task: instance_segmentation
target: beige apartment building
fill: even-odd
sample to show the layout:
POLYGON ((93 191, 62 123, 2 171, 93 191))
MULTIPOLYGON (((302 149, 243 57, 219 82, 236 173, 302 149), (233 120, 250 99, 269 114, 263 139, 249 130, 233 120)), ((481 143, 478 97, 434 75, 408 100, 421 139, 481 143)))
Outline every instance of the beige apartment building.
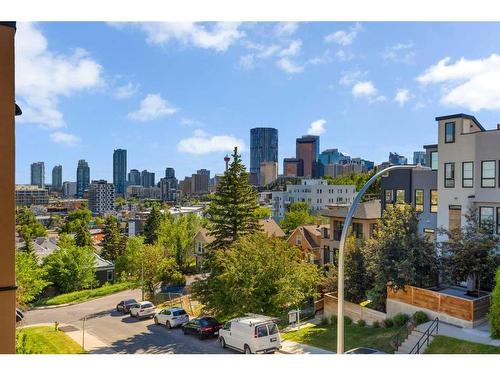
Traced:
POLYGON ((265 186, 276 180, 278 176, 278 163, 273 161, 266 161, 260 163, 260 186, 265 186))
MULTIPOLYGON (((474 116, 463 114, 456 114, 447 116, 437 117, 438 129, 438 205, 437 228, 454 229, 465 225, 465 214, 472 208, 477 209, 480 222, 490 228, 492 232, 500 234, 500 124, 493 129, 487 131, 474 116)), ((438 239, 442 238, 442 234, 438 239)))

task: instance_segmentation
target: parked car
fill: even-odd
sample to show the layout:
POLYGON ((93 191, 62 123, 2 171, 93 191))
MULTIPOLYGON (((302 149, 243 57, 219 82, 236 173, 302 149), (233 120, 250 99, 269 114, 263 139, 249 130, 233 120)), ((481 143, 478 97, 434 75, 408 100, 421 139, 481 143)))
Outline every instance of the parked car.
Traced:
POLYGON ((138 319, 145 317, 151 318, 151 317, 155 316, 155 307, 152 302, 147 301, 143 301, 138 303, 137 303, 130 306, 130 317, 134 316, 138 319))
POLYGON ((189 334, 194 334, 198 336, 198 338, 202 339, 206 337, 218 335, 219 330, 222 326, 215 318, 211 317, 201 317, 199 318, 193 319, 188 322, 182 326, 183 333, 186 335, 189 334))
POLYGON ((18 308, 16 308, 16 323, 17 323, 21 322, 24 318, 24 313, 18 308))
POLYGON ((258 353, 273 353, 281 347, 281 340, 277 324, 275 322, 275 318, 259 315, 250 314, 228 321, 219 331, 219 342, 222 348, 229 347, 247 354, 258 353))
POLYGON ((364 347, 359 347, 357 348, 356 348, 346 351, 345 354, 386 354, 386 353, 377 349, 370 348, 364 347))
POLYGON ((118 303, 116 307, 116 310, 120 312, 120 311, 124 314, 130 313, 130 307, 138 302, 134 299, 126 299, 128 300, 123 300, 118 303))
POLYGON ((165 309, 156 314, 154 320, 156 324, 161 324, 165 325, 169 329, 174 327, 181 326, 189 321, 189 317, 185 310, 181 308, 175 307, 173 308, 165 309))

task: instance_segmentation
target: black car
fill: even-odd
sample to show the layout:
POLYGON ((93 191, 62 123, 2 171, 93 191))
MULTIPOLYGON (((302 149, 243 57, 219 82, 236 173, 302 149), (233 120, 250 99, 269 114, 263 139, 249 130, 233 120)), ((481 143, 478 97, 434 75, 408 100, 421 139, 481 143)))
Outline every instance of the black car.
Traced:
POLYGON ((21 322, 24 318, 24 313, 18 308, 16 308, 16 323, 21 322))
POLYGON ((117 312, 118 311, 120 311, 124 314, 126 314, 130 313, 130 307, 136 304, 138 302, 134 299, 130 299, 126 300, 123 300, 118 303, 116 307, 117 312))
POLYGON ((193 319, 183 325, 182 330, 185 335, 192 334, 197 335, 201 339, 218 334, 219 329, 223 326, 214 318, 210 317, 201 317, 199 318, 193 319))

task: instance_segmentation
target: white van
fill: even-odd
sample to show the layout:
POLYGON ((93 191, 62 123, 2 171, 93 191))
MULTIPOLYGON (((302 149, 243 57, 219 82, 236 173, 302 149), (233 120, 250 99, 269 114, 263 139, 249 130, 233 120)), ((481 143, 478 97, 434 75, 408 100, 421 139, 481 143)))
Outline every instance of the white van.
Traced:
POLYGON ((265 316, 252 314, 247 314, 246 316, 229 320, 219 331, 219 342, 222 348, 229 347, 247 354, 258 353, 273 353, 281 347, 281 340, 277 324, 275 322, 277 319, 265 316))

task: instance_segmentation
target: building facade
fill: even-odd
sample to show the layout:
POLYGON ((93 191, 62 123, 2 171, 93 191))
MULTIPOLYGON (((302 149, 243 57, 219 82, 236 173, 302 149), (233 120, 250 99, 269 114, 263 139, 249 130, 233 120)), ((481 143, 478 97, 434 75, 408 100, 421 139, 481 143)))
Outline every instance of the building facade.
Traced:
POLYGON ((45 186, 45 167, 44 162, 35 162, 31 164, 31 185, 36 186, 40 188, 44 188, 45 186))
POLYGON ((396 165, 404 165, 408 164, 407 159, 405 156, 390 152, 389 157, 389 164, 396 165))
POLYGON ((93 213, 100 214, 113 211, 114 207, 114 203, 115 189, 114 184, 110 183, 104 180, 91 181, 93 182, 89 185, 88 194, 89 208, 93 213))
POLYGON ((116 194, 124 195, 126 191, 127 173, 127 150, 123 149, 116 149, 113 153, 113 183, 115 187, 116 194))
POLYGON ((273 161, 265 161, 260 164, 260 172, 259 183, 261 186, 265 186, 272 182, 276 180, 278 176, 278 163, 273 161))
POLYGON ((356 194, 356 187, 353 185, 328 185, 327 181, 322 179, 303 179, 299 185, 287 185, 286 191, 272 191, 273 220, 279 221, 283 219, 290 204, 296 202, 304 202, 308 204, 311 212, 318 212, 326 208, 328 204, 338 203, 351 204, 356 194))
POLYGON ((46 205, 49 203, 48 190, 34 185, 15 185, 15 194, 16 206, 46 205))
POLYGON ((62 186, 62 192, 64 197, 67 198, 74 198, 77 192, 77 184, 78 183, 74 182, 65 181, 62 186))
POLYGON ((154 172, 150 172, 146 170, 143 170, 141 173, 141 185, 144 187, 154 187, 155 185, 155 174, 154 172))
POLYGON ((466 223, 465 216, 471 209, 476 211, 481 224, 493 233, 500 234, 500 124, 494 129, 486 130, 477 120, 474 116, 463 114, 436 117, 438 129, 438 144, 439 158, 435 157, 438 163, 438 200, 439 198, 437 225, 448 230, 463 227, 466 223))
POLYGON ((265 185, 260 181, 261 175, 261 163, 266 162, 271 162, 278 163, 278 130, 274 128, 264 127, 250 129, 250 173, 254 173, 257 179, 257 185, 261 186, 265 185))
POLYGON ((141 173, 136 169, 131 169, 129 173, 128 174, 128 185, 141 185, 141 173))
POLYGON ((424 151, 415 151, 413 154, 413 164, 417 165, 418 164, 425 166, 427 165, 426 152, 424 151))
POLYGON ((286 177, 296 177, 303 176, 303 161, 296 158, 284 158, 283 163, 283 175, 286 177))
POLYGON ((53 167, 52 172, 52 189, 57 191, 61 191, 62 187, 62 167, 61 165, 57 165, 53 167))
POLYGON ((90 182, 90 169, 88 163, 84 160, 80 160, 78 161, 77 172, 77 190, 76 194, 78 198, 83 198, 85 190, 87 190, 89 186, 90 182))
POLYGON ((302 162, 302 175, 297 175, 309 178, 314 178, 319 177, 320 170, 318 161, 319 155, 319 136, 310 135, 306 135, 296 139, 296 159, 301 160, 302 162))

